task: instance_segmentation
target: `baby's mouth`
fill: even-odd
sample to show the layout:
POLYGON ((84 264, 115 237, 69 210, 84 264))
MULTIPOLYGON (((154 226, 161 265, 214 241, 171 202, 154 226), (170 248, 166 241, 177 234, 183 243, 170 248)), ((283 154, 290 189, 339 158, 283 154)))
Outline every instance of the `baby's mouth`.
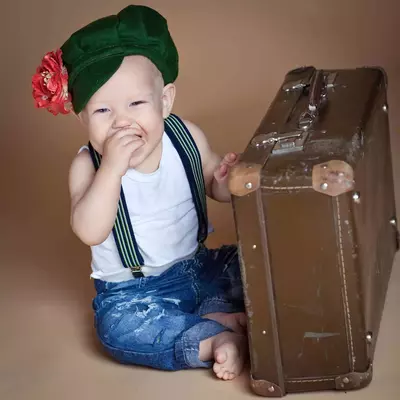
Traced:
POLYGON ((146 142, 145 138, 143 134, 139 133, 138 134, 134 133, 134 135, 136 138, 136 140, 139 140, 143 142, 143 144, 146 144, 146 142))
POLYGON ((143 141, 144 145, 147 142, 146 137, 147 139, 147 135, 143 132, 137 129, 133 128, 125 128, 124 130, 123 128, 124 135, 128 135, 133 136, 133 140, 136 141, 143 141))
POLYGON ((143 140, 144 142, 144 136, 142 132, 141 132, 134 131, 130 133, 135 137, 135 139, 139 140, 143 140))
POLYGON ((135 136, 140 139, 143 139, 144 137, 144 135, 142 131, 138 129, 135 128, 131 130, 131 133, 135 136))

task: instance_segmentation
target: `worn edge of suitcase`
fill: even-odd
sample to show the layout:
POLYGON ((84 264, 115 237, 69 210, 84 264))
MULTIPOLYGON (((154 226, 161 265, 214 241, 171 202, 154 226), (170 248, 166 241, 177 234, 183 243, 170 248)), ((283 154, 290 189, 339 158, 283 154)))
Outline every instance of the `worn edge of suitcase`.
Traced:
MULTIPOLYGON (((336 198, 338 213, 340 205, 338 196, 354 189, 354 172, 352 166, 342 160, 330 160, 324 163, 315 165, 312 172, 312 185, 308 186, 278 187, 272 187, 269 189, 278 190, 296 191, 301 190, 313 190, 336 198)), ((282 386, 263 380, 256 380, 251 374, 251 385, 254 392, 260 395, 268 397, 281 397, 286 396, 285 383, 306 383, 325 382, 334 383, 336 389, 341 390, 360 389, 366 387, 371 382, 373 373, 372 361, 364 372, 357 372, 353 371, 347 374, 337 376, 308 379, 287 380, 284 382, 279 382, 282 386)), ((230 190, 233 197, 252 197, 258 193, 261 186, 261 171, 268 159, 268 155, 262 164, 240 162, 232 171, 229 177, 228 184, 230 190)), ((379 70, 384 77, 384 81, 385 89, 387 86, 387 75, 383 68, 377 67, 367 67, 367 68, 379 70)), ((385 95, 385 102, 381 108, 387 113, 388 108, 385 95)), ((389 222, 394 225, 395 218, 389 222)), ((245 298, 248 296, 244 288, 245 298)), ((274 145, 270 141, 271 147, 270 151, 274 145)), ((245 274, 244 266, 241 272, 245 274)), ((397 239, 399 235, 396 227, 397 239)), ((338 229, 341 229, 339 221, 338 229)), ((353 197, 356 202, 358 200, 353 197)), ((268 187, 261 187, 265 189, 268 187)))
MULTIPOLYGON (((275 307, 275 303, 273 299, 271 271, 269 267, 269 256, 265 244, 267 240, 265 227, 263 226, 265 219, 258 214, 263 212, 260 206, 262 201, 260 191, 256 191, 241 198, 241 202, 242 206, 250 203, 253 206, 245 208, 256 215, 243 215, 238 208, 234 208, 235 220, 237 221, 241 218, 245 218, 249 220, 255 220, 259 222, 254 228, 258 230, 259 234, 257 235, 251 250, 249 248, 244 249, 241 245, 242 240, 238 236, 238 241, 239 245, 238 249, 241 262, 240 265, 244 283, 244 296, 246 311, 251 326, 248 331, 249 335, 249 349, 251 354, 254 348, 252 344, 254 336, 259 335, 266 335, 267 331, 272 332, 272 338, 273 345, 270 347, 275 350, 274 354, 268 354, 268 357, 263 357, 273 363, 278 373, 275 379, 278 384, 264 380, 251 378, 251 384, 255 393, 270 397, 281 397, 285 395, 282 369, 282 365, 279 342, 279 338, 276 330, 277 325, 275 307), (258 277, 259 282, 263 281, 267 283, 267 291, 259 293, 260 302, 252 303, 248 294, 245 262, 251 265, 253 260, 256 256, 255 251, 262 251, 265 268, 262 268, 258 277), (251 317, 255 313, 269 316, 270 327, 265 325, 254 327, 252 326, 259 323, 251 317)), ((254 370, 254 361, 257 357, 256 352, 250 357, 251 361, 252 370, 254 370)))
MULTIPOLYGON (((368 386, 371 383, 373 374, 373 367, 371 363, 368 369, 363 373, 353 372, 348 374, 330 378, 319 378, 311 379, 291 380, 286 383, 306 383, 327 382, 331 383, 334 382, 336 389, 344 391, 348 390, 361 389, 368 386)), ((250 376, 252 390, 257 394, 264 397, 282 397, 286 395, 286 392, 282 388, 275 384, 264 380, 257 380, 250 376)))

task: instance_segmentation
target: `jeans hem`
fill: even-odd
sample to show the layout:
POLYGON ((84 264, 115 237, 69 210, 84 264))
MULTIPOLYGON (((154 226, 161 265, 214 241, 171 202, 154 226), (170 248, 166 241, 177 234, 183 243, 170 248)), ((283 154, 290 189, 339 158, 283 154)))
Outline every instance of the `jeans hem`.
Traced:
POLYGON ((215 361, 201 361, 199 358, 200 342, 209 338, 217 335, 229 329, 215 321, 205 319, 204 321, 194 326, 184 333, 180 339, 175 344, 175 353, 177 361, 181 364, 193 368, 211 368, 214 362, 215 361))
POLYGON ((203 302, 199 308, 197 314, 201 316, 212 313, 221 312, 225 313, 229 313, 244 312, 243 308, 233 304, 223 299, 217 298, 213 298, 215 299, 210 299, 203 302))

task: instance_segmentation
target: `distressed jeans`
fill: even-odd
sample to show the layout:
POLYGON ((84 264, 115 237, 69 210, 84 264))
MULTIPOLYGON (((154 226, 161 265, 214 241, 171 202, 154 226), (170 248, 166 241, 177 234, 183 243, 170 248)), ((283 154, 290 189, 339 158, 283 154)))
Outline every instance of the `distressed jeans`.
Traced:
POLYGON ((178 370, 203 367, 208 369, 213 363, 199 360, 199 345, 201 341, 230 329, 213 320, 200 317, 208 313, 221 312, 244 312, 243 293, 236 246, 225 246, 213 250, 202 247, 193 258, 179 262, 159 276, 145 277, 118 283, 95 280, 97 295, 92 302, 95 315, 95 325, 98 337, 107 352, 120 363, 141 365, 164 370, 178 370))

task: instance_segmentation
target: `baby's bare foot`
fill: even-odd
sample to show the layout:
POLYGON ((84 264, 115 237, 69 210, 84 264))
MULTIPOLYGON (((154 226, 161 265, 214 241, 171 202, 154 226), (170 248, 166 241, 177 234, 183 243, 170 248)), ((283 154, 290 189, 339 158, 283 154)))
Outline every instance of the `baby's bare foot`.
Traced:
POLYGON ((215 362, 213 366, 213 370, 218 378, 225 380, 231 380, 240 375, 242 371, 248 352, 246 336, 241 335, 231 332, 223 332, 216 337, 213 343, 213 350, 215 362))
POLYGON ((231 329, 235 332, 243 335, 246 331, 246 326, 247 322, 245 313, 229 313, 215 312, 217 313, 212 313, 201 316, 204 318, 207 318, 218 322, 223 325, 231 329))

